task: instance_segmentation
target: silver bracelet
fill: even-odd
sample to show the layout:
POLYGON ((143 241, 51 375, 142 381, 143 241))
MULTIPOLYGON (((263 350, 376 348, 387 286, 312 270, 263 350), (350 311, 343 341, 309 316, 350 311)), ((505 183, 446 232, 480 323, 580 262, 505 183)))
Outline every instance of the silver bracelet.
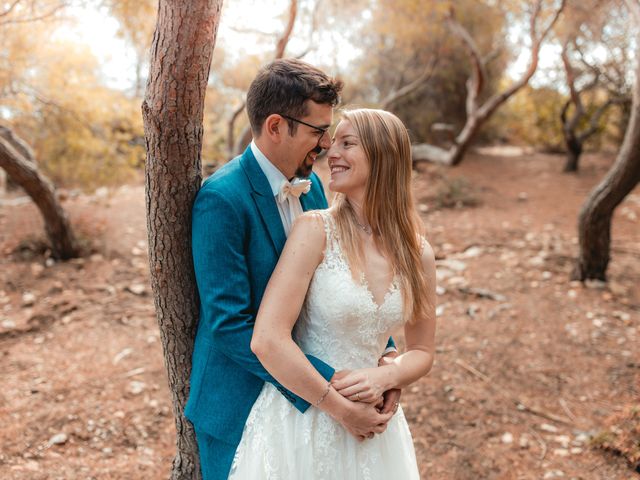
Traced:
POLYGON ((319 406, 321 402, 325 399, 329 392, 331 387, 331 383, 328 383, 327 386, 326 390, 323 394, 319 399, 320 400, 316 401, 314 405, 317 407, 319 406))

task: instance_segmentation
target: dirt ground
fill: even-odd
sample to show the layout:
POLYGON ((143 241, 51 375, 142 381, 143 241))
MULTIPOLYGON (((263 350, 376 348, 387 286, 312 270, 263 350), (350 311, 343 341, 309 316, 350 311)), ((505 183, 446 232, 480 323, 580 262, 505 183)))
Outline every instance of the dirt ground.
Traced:
MULTIPOLYGON (((437 254, 439 279, 437 357, 432 373, 403 392, 402 402, 411 427, 423 479, 593 479, 622 480, 640 478, 623 458, 596 448, 593 441, 608 426, 608 418, 640 399, 640 226, 640 187, 618 208, 613 224, 613 244, 608 285, 570 283, 568 278, 577 249, 576 216, 585 197, 614 160, 613 155, 585 155, 581 172, 574 176, 560 174, 563 157, 489 149, 469 156, 461 166, 451 170, 420 164, 414 187, 430 240, 437 254)), ((65 203, 79 232, 93 241, 97 252, 90 257, 59 264, 33 253, 32 239, 41 237, 42 225, 34 206, 16 194, 0 199, 0 419, 0 479, 166 479, 173 453, 174 426, 148 277, 143 187, 134 185, 88 195, 71 195, 65 203)))

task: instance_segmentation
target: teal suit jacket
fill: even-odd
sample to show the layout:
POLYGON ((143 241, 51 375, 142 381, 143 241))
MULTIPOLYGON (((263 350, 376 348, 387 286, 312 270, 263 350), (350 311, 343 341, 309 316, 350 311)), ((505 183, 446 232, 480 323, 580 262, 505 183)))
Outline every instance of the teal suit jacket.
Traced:
MULTIPOLYGON (((190 392, 185 414, 198 430, 225 444, 238 445, 249 413, 265 381, 272 382, 301 413, 307 410, 309 403, 281 386, 263 367, 249 348, 256 315, 267 284, 284 246, 286 236, 270 185, 249 147, 242 156, 235 158, 206 180, 197 195, 192 212, 192 247, 195 273, 200 300, 200 316, 193 353, 190 392)), ((313 173, 311 190, 300 197, 303 210, 328 208, 327 201, 319 178, 313 173)), ((334 369, 314 356, 307 356, 315 368, 328 380, 334 375, 334 369)), ((232 458, 218 458, 220 478, 226 478, 232 462, 232 458)), ((217 452, 228 450, 221 445, 217 452)))

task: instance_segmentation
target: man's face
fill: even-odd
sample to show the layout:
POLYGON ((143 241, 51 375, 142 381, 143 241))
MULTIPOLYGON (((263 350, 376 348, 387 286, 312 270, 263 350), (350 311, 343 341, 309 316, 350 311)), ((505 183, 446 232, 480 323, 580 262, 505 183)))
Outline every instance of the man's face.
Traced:
POLYGON ((303 177, 311 176, 313 165, 320 150, 330 148, 330 141, 328 129, 332 122, 333 110, 331 105, 317 103, 309 99, 307 103, 308 115, 296 119, 310 125, 295 122, 297 128, 294 136, 289 136, 287 130, 286 141, 287 170, 284 174, 290 177, 294 176, 303 177))

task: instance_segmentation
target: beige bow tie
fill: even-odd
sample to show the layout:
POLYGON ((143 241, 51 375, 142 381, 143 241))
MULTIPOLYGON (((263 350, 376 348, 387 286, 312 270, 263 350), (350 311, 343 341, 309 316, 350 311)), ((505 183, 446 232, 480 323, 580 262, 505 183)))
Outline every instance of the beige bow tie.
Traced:
POLYGON ((283 180, 278 195, 278 202, 282 203, 287 199, 289 195, 293 195, 297 198, 299 198, 301 194, 305 194, 309 192, 311 187, 311 181, 303 179, 295 178, 292 182, 286 181, 288 180, 283 180))

